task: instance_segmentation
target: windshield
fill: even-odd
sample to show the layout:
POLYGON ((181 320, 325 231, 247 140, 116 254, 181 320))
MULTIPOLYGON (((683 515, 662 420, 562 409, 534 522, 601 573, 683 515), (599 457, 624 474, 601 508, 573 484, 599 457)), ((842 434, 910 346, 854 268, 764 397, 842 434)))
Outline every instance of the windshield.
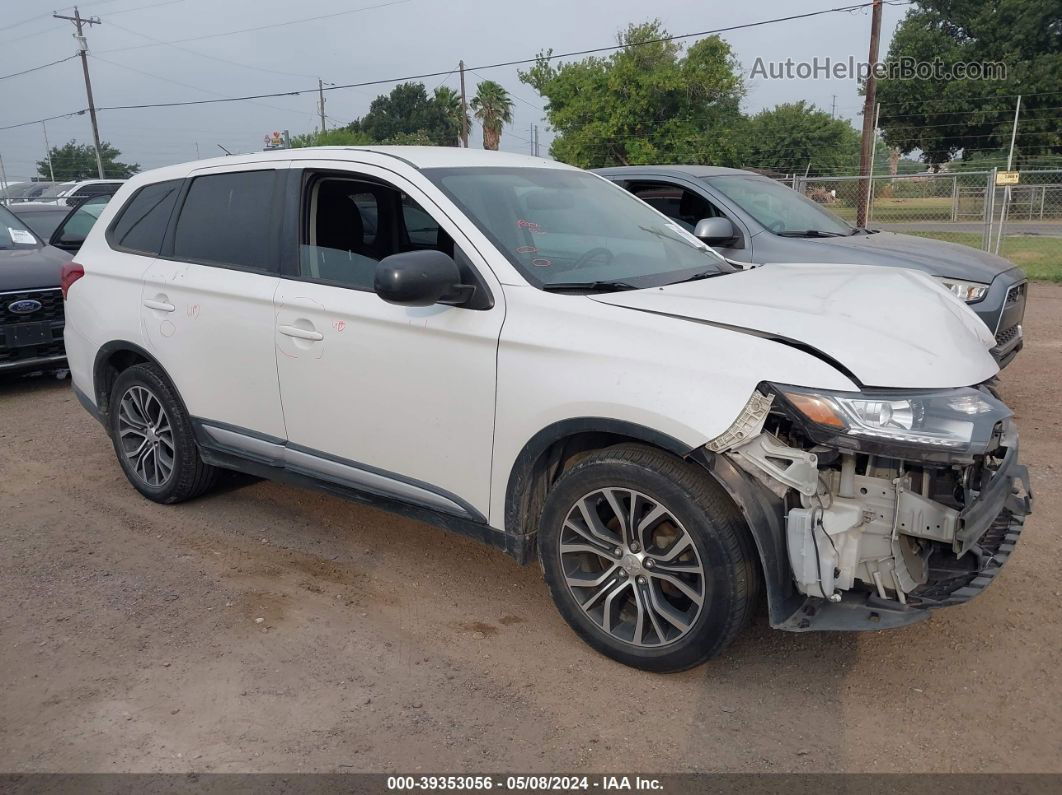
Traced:
POLYGON ((827 235, 851 235, 855 229, 798 192, 778 182, 764 177, 730 175, 705 178, 710 185, 732 201, 767 229, 776 234, 800 234, 809 232, 820 232, 827 235))
POLYGON ((733 272, 724 259, 684 230, 619 187, 589 173, 563 168, 474 168, 426 169, 423 173, 451 198, 532 285, 545 289, 569 284, 604 290, 658 286, 701 276, 733 272))
POLYGON ((5 207, 0 206, 0 249, 7 249, 27 247, 36 247, 42 245, 37 237, 31 232, 27 226, 5 207))

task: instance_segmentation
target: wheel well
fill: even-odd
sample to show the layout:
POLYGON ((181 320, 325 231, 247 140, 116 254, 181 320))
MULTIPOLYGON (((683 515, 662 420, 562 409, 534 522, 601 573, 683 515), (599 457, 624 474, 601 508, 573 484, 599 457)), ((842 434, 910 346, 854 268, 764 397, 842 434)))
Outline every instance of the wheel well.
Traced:
POLYGON ((117 346, 103 349, 97 357, 94 370, 94 385, 97 409, 104 418, 109 417, 111 391, 116 380, 121 373, 134 365, 151 362, 151 358, 143 352, 133 347, 126 347, 117 346))
POLYGON ((580 418, 561 422, 542 431, 528 442, 519 455, 511 473, 507 486, 504 527, 508 533, 520 536, 534 536, 537 529, 535 521, 542 511, 547 494, 560 476, 589 453, 623 443, 636 443, 658 448, 685 458, 690 452, 689 448, 670 436, 631 423, 599 418, 580 418))

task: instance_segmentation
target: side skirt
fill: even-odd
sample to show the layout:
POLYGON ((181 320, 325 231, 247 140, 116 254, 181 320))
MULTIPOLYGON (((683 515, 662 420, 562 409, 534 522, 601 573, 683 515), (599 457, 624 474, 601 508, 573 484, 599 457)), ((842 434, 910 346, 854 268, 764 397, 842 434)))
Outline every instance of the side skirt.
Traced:
MULTIPOLYGON (((265 456, 249 451, 245 453, 230 446, 218 444, 207 431, 209 425, 200 420, 193 420, 201 455, 205 463, 257 477, 324 492, 402 516, 424 522, 502 550, 524 566, 533 558, 534 536, 517 536, 492 527, 479 517, 464 516, 352 485, 336 482, 316 475, 306 469, 289 467, 283 460, 266 460, 265 456)), ((307 454, 300 448, 296 451, 303 457, 307 454)))

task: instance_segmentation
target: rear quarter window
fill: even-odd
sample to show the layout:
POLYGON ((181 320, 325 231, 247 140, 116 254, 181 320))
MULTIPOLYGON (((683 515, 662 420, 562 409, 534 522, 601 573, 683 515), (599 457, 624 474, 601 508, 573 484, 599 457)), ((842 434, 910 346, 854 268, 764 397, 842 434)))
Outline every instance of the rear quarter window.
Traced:
POLYGON ((123 207, 109 231, 108 238, 114 248, 139 253, 159 255, 168 224, 183 180, 171 180, 146 186, 138 190, 123 207))

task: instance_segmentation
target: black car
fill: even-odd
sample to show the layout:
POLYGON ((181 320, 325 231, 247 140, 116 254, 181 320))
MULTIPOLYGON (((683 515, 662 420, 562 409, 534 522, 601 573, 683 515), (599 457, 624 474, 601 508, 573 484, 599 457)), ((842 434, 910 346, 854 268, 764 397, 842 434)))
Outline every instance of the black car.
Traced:
POLYGON ((47 240, 70 212, 70 206, 32 203, 13 203, 8 208, 43 240, 47 240))
POLYGON ((65 367, 65 352, 63 339, 64 311, 60 282, 60 267, 75 254, 109 197, 104 196, 89 200, 68 212, 47 243, 6 207, 0 206, 0 375, 18 372, 59 369, 65 367))

